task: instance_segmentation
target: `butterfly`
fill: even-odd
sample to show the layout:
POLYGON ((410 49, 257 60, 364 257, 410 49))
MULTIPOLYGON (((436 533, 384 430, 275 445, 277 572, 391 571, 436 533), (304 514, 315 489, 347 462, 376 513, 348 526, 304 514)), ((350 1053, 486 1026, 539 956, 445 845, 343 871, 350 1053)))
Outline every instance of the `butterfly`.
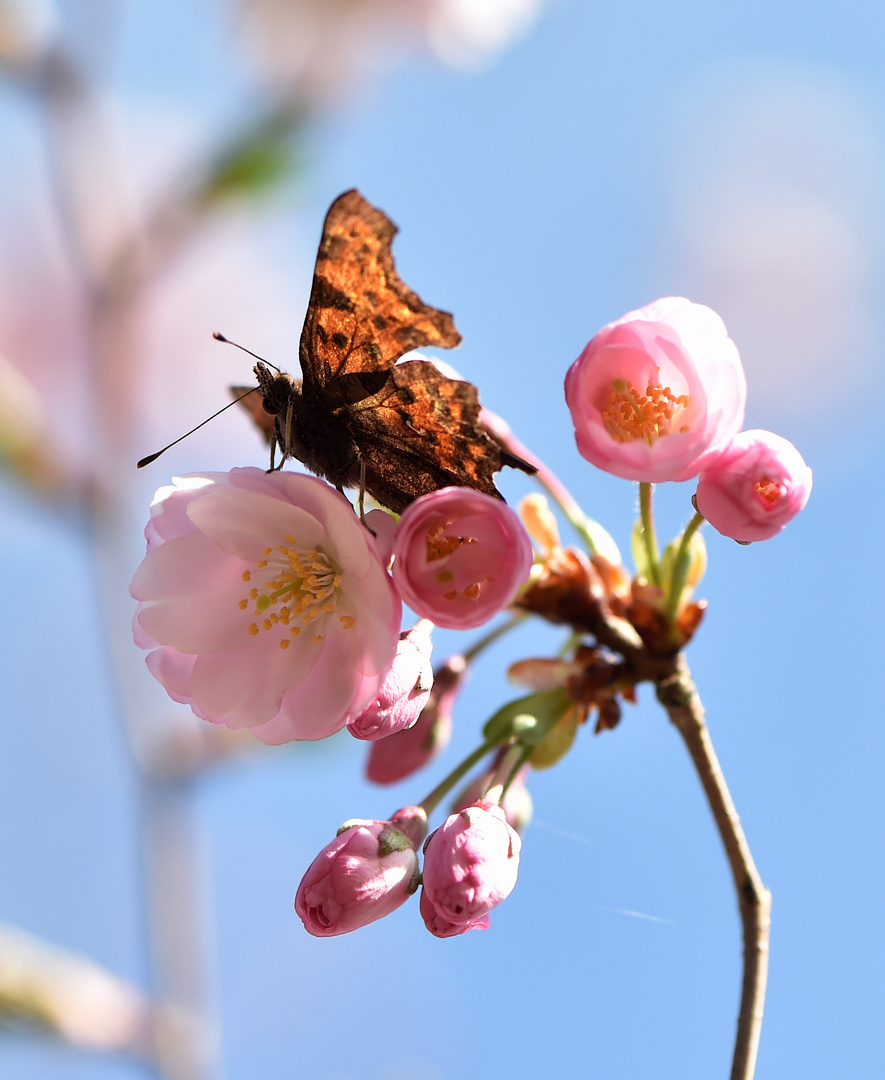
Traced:
MULTIPOLYGON (((501 499, 492 476, 506 464, 532 474, 535 468, 507 451, 482 427, 478 392, 471 383, 446 376, 431 362, 418 360, 396 363, 406 352, 426 346, 455 347, 462 340, 450 314, 427 305, 398 277, 390 247, 398 227, 354 189, 337 197, 326 214, 299 351, 301 381, 259 362, 254 369, 260 395, 250 394, 241 400, 271 443, 271 470, 279 448, 282 464, 292 456, 339 488, 358 487, 391 511, 400 512, 415 498, 446 486, 466 486, 501 499)), ((231 393, 240 398, 249 387, 231 387, 231 393)))

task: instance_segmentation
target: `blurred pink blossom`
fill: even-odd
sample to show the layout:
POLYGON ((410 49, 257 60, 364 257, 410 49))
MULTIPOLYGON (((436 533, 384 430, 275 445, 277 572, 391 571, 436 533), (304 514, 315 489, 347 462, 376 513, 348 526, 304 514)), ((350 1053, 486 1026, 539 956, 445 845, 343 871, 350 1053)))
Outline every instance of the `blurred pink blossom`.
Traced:
POLYGON ((746 396, 746 382, 739 354, 719 316, 708 307, 670 296, 628 314, 603 328, 591 341, 566 374, 565 393, 575 427, 579 452, 597 467, 626 479, 654 483, 694 477, 739 429, 743 421, 746 396))
POLYGON ((391 784, 403 779, 427 765, 447 746, 452 734, 453 724, 451 713, 452 706, 466 674, 467 665, 463 656, 456 654, 448 659, 442 667, 434 673, 434 683, 426 706, 413 726, 372 743, 366 765, 366 778, 376 784, 391 784))
POLYGON ((400 810, 390 821, 359 821, 346 824, 335 839, 324 848, 311 864, 298 887, 295 899, 295 909, 308 932, 320 938, 347 933, 384 917, 401 905, 416 891, 418 882, 418 858, 416 849, 426 835, 427 825, 426 813, 419 806, 400 810))
POLYGON ((490 60, 531 27, 543 0, 240 0, 241 15, 239 33, 261 78, 278 89, 298 94, 304 101, 317 102, 338 98, 352 89, 362 75, 376 71, 405 55, 410 48, 423 46, 444 63, 459 67, 474 67, 490 60))
POLYGON ((772 538, 806 506, 812 486, 812 472, 791 442, 775 434, 762 430, 748 430, 735 436, 720 456, 700 475, 695 498, 697 509, 720 533, 744 543, 772 538))
POLYGON ((233 728, 250 728, 256 737, 270 744, 327 737, 361 714, 376 696, 397 649, 401 604, 378 557, 371 533, 359 522, 347 500, 321 480, 300 474, 245 468, 223 473, 182 476, 156 494, 147 530, 148 552, 132 581, 131 594, 140 602, 135 621, 136 643, 155 650, 147 656, 148 667, 174 700, 189 704, 197 716, 233 728))
POLYGON ((393 577, 402 599, 418 614, 445 628, 464 629, 481 625, 511 602, 532 568, 532 545, 517 515, 502 502, 469 488, 451 487, 438 490, 416 500, 404 510, 395 536, 393 577))
POLYGON ((393 663, 387 673, 375 699, 361 716, 347 725, 350 733, 356 738, 368 741, 382 739, 414 725, 428 701, 433 685, 433 671, 430 661, 432 641, 425 624, 420 623, 401 634, 393 663))
POLYGON ((521 844, 519 836, 507 822, 503 810, 497 804, 481 801, 452 815, 427 839, 422 877, 426 902, 438 918, 466 929, 489 912, 510 894, 516 882, 521 844))

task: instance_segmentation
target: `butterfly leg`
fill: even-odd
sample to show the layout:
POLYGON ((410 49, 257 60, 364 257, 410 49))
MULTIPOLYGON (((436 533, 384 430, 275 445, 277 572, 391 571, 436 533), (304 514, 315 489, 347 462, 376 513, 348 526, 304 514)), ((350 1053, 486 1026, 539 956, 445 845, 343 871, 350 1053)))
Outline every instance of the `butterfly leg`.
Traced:
POLYGON ((366 467, 365 460, 361 452, 358 451, 360 467, 360 475, 358 499, 359 515, 361 522, 364 522, 365 518, 364 502, 366 487, 366 467))
POLYGON ((270 463, 268 473, 271 473, 275 471, 275 455, 277 444, 281 441, 279 420, 278 416, 275 420, 275 429, 274 436, 270 441, 270 463))

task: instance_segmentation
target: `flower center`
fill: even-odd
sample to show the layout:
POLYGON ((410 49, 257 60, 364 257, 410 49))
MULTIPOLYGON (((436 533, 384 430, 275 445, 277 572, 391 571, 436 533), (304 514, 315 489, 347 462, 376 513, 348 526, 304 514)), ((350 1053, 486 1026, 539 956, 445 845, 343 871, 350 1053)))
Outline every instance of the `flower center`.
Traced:
POLYGON ((764 475, 762 478, 754 483, 754 488, 757 493, 764 501, 770 505, 774 505, 779 499, 783 493, 783 488, 778 482, 764 475))
MULTIPOLYGON (((434 562, 446 558, 461 548, 476 543, 476 538, 468 537, 447 536, 443 527, 437 526, 428 530, 426 540, 427 562, 434 562)), ((495 581, 493 577, 486 577, 483 582, 477 581, 469 582, 462 590, 452 589, 442 594, 445 600, 456 600, 460 594, 469 599, 475 599, 480 595, 482 583, 495 581)), ((452 567, 444 566, 436 572, 436 581, 443 586, 456 582, 457 575, 452 567)))
POLYGON ((687 394, 675 395, 670 387, 649 383, 644 394, 637 391, 629 380, 617 378, 612 381, 606 406, 602 408, 601 415, 606 428, 611 436, 618 442, 643 441, 651 445, 659 438, 675 432, 682 433, 690 430, 689 424, 679 423, 684 411, 691 403, 687 394))
MULTIPOLYGON (((266 548, 262 559, 256 562, 256 571, 244 570, 242 580, 247 583, 256 581, 246 597, 239 601, 240 610, 249 612, 256 620, 249 624, 248 631, 251 636, 276 629, 281 635, 279 644, 282 649, 288 648, 291 640, 323 616, 335 613, 342 575, 327 554, 321 550, 300 548, 293 536, 286 536, 286 544, 266 548)), ((339 619, 344 629, 349 629, 356 623, 352 616, 340 614, 339 619)), ((315 626, 312 641, 321 643, 323 636, 315 626)))

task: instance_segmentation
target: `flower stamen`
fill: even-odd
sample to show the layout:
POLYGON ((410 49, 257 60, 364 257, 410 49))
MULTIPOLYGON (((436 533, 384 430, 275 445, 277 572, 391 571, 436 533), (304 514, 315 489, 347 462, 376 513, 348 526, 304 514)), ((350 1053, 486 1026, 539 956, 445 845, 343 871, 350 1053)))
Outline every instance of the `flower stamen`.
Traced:
POLYGON ((691 402, 687 394, 674 395, 671 387, 648 383, 644 394, 637 391, 628 379, 617 378, 612 381, 607 405, 601 409, 601 416, 608 432, 618 442, 644 441, 652 446, 657 439, 675 432, 684 433, 690 430, 690 425, 678 422, 691 402))
POLYGON ((763 476, 761 479, 755 482, 754 488, 759 496, 770 505, 774 505, 781 497, 783 493, 782 485, 767 476, 763 476))
MULTIPOLYGON (((288 628, 290 636, 298 636, 302 627, 336 611, 341 573, 328 556, 321 550, 299 548, 292 536, 286 536, 287 543, 265 549, 263 554, 269 557, 256 562, 256 570, 243 572, 243 581, 252 581, 257 571, 263 570, 261 588, 251 588, 249 598, 254 604, 252 614, 266 616, 259 622, 251 622, 247 631, 253 636, 276 627, 288 628), (296 618, 301 626, 289 626, 296 618)), ((356 623, 352 616, 340 616, 341 624, 348 629, 356 623)), ((280 642, 280 648, 288 648, 291 637, 283 637, 280 642)), ((248 609, 249 600, 240 600, 240 610, 248 609)), ((317 632, 311 640, 321 642, 325 637, 317 632)))

